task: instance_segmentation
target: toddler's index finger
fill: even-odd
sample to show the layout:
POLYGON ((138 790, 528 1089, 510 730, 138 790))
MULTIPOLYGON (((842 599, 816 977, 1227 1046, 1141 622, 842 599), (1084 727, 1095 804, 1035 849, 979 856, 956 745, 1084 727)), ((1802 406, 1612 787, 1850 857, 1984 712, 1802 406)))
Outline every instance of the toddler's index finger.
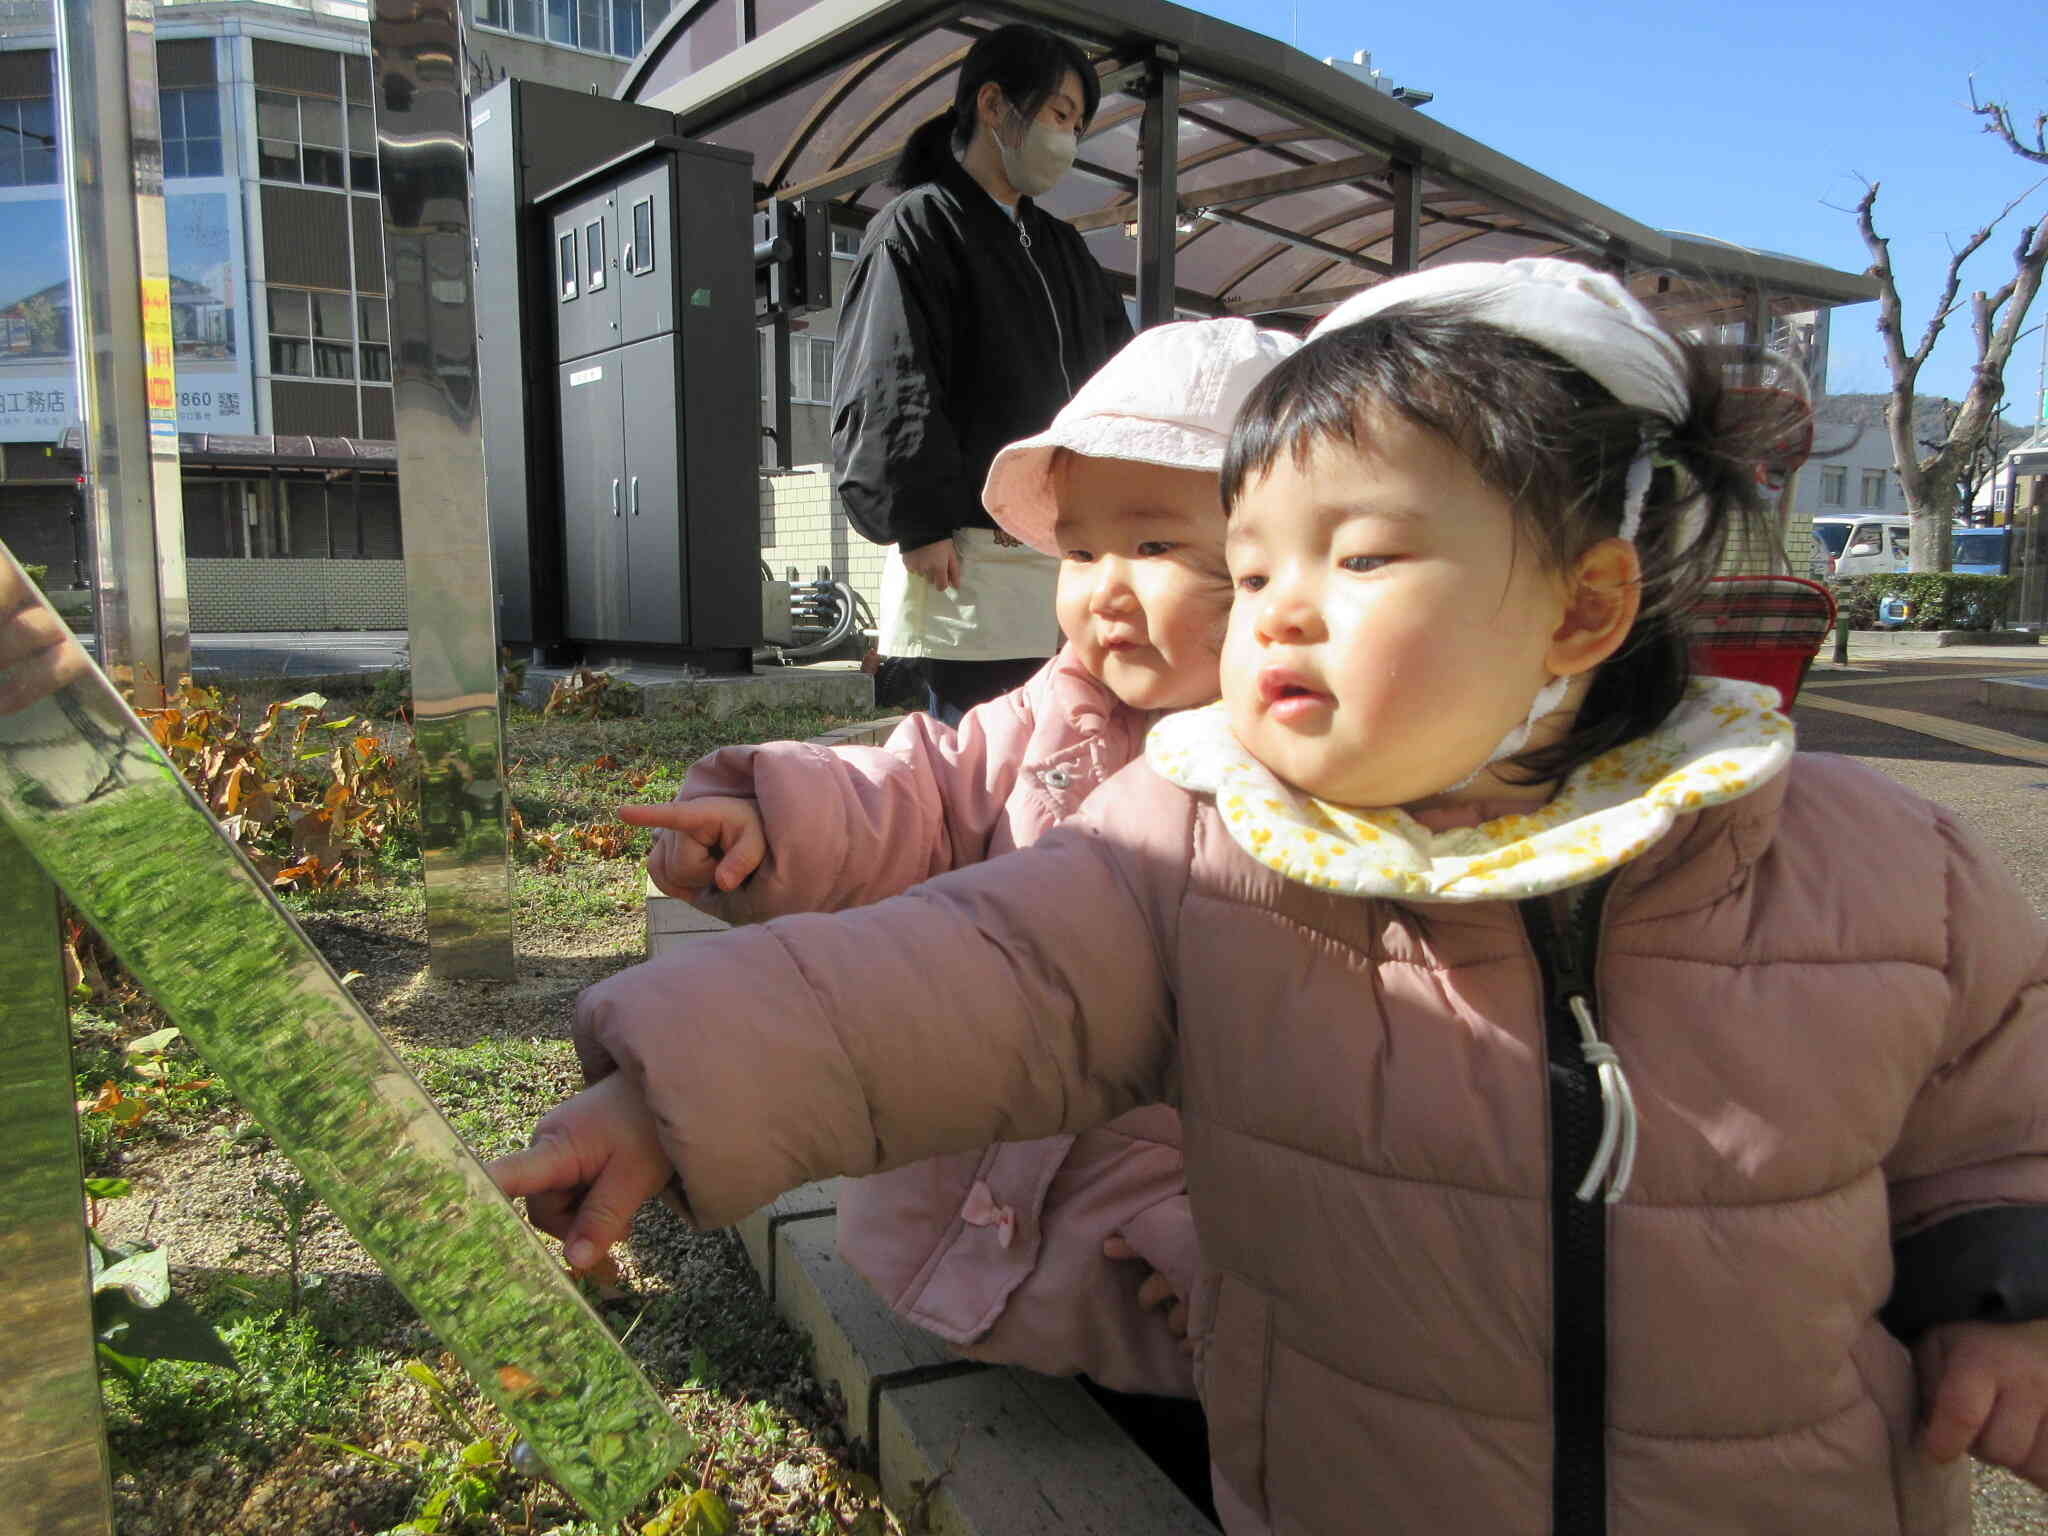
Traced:
POLYGON ((529 1196, 569 1187, 582 1182, 583 1175, 575 1151, 559 1138, 544 1137, 532 1145, 504 1155, 486 1164, 486 1171, 508 1199, 529 1196))
POLYGON ((693 810, 689 801, 670 800, 665 802, 624 804, 618 807, 618 818, 632 825, 687 831, 701 824, 704 818, 701 812, 693 810))

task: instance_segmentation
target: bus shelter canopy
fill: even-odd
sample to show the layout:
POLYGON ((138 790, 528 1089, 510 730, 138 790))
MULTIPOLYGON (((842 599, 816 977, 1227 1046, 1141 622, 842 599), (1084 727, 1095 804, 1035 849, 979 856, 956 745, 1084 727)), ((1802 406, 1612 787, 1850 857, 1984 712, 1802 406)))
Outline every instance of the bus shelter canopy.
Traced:
POLYGON ((1074 169, 1040 204, 1079 228, 1099 261, 1139 297, 1145 322, 1183 315, 1241 314, 1297 326, 1389 275, 1450 262, 1564 255, 1614 271, 1678 326, 1718 329, 1724 339, 1782 341, 1799 317, 1875 296, 1871 279, 1794 258, 1648 227, 1444 125, 1382 89, 1267 37, 1160 0, 1010 0, 1002 5, 895 0, 702 0, 677 7, 620 81, 619 97, 674 113, 680 135, 752 153, 762 199, 828 198, 844 221, 861 225, 894 194, 884 180, 909 132, 950 104, 957 67, 976 38, 1009 21, 1027 21, 1070 36, 1094 59, 1104 96, 1074 169))

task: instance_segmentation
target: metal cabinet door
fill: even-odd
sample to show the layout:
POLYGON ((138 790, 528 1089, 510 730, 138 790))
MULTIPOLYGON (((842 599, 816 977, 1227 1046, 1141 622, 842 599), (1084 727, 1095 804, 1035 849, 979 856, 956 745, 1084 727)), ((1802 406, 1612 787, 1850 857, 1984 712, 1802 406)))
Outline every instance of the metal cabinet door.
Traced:
POLYGON ((615 198, 610 194, 598 194, 557 211, 552 220, 551 256, 557 327, 557 361, 566 361, 617 346, 620 332, 620 291, 617 268, 618 237, 615 198))
POLYGON ((674 247, 673 172, 670 164, 664 161, 620 182, 616 195, 616 215, 620 235, 618 283, 620 298, 620 342, 626 346, 676 329, 677 286, 682 276, 674 247))
POLYGON ((627 600, 626 482, 622 407, 623 381, 617 353, 560 365, 562 500, 564 520, 564 633, 580 640, 616 640, 625 621, 627 600))
POLYGON ((672 334, 620 349, 623 376, 627 487, 626 531, 630 550, 627 623, 619 638, 638 642, 689 644, 688 612, 683 589, 687 545, 682 526, 681 428, 677 413, 677 342, 672 334))

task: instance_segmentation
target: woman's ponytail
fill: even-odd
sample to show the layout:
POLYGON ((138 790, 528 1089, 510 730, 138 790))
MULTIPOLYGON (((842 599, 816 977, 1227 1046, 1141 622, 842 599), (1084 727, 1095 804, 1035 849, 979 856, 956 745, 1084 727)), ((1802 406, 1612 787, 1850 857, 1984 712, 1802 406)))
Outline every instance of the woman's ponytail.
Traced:
POLYGON ((952 105, 916 128, 906 140, 888 179, 890 185, 900 190, 933 180, 947 163, 963 151, 971 134, 961 132, 962 117, 957 105, 952 105))

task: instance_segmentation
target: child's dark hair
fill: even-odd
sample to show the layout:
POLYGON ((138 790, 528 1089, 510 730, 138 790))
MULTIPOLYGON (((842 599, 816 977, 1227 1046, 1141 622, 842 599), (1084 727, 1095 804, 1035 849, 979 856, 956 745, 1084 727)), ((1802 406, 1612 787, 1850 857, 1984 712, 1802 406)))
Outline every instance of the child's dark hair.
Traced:
POLYGON ((1691 673, 1686 613, 1716 571, 1731 533, 1753 549, 1769 544, 1756 467, 1769 449, 1769 424, 1726 389, 1718 356, 1680 338, 1688 369, 1689 415, 1679 423, 1621 403, 1583 371, 1533 343, 1447 307, 1419 303, 1392 307, 1311 341, 1260 382, 1239 415, 1223 468, 1225 510, 1286 452, 1302 463, 1319 442, 1370 448, 1376 408, 1455 443, 1485 482, 1512 502, 1518 541, 1525 535, 1549 569, 1564 569, 1593 544, 1617 533, 1623 513, 1627 470, 1646 439, 1656 444, 1655 466, 1635 542, 1642 571, 1640 610, 1624 647, 1597 669, 1571 733, 1551 745, 1519 754, 1507 762, 1530 783, 1549 781, 1658 726, 1679 702, 1691 673))
POLYGON ((1033 120, 1070 71, 1078 77, 1083 94, 1082 127, 1093 119, 1100 100, 1099 78, 1084 52, 1070 40, 1035 26, 1011 23, 981 37, 968 51, 957 76, 954 99, 949 109, 916 128, 906 141, 889 179, 896 188, 907 188, 934 179, 947 161, 965 151, 973 135, 977 119, 976 101, 983 85, 993 81, 1027 121, 1033 120))

